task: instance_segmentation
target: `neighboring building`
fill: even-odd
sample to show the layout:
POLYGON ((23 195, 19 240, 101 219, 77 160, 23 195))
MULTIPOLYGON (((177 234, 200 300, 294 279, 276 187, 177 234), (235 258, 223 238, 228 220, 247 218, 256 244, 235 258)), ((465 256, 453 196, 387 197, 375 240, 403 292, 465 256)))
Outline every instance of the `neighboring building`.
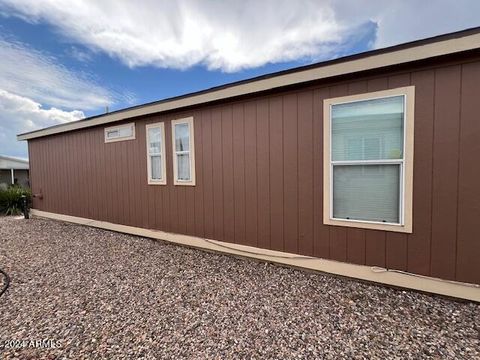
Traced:
POLYGON ((29 187, 29 164, 28 160, 20 158, 8 156, 0 155, 0 187, 5 188, 13 184, 17 184, 25 187, 29 187))
POLYGON ((147 236, 369 280, 480 301, 480 256, 480 169, 478 157, 480 150, 479 96, 480 92, 480 27, 281 72, 19 135, 18 140, 28 140, 31 174, 34 213, 147 236))

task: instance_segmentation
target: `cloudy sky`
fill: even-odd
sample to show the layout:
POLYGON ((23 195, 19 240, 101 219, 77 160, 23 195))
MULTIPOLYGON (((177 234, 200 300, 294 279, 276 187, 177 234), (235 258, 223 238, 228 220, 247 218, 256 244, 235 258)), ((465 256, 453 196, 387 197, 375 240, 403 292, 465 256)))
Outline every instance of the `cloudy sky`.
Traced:
POLYGON ((102 0, 0 0, 0 154, 27 157, 26 143, 16 141, 16 134, 103 113, 106 106, 113 110, 198 90, 271 72, 476 26, 480 26, 480 1, 476 0, 330 0, 230 0, 140 1, 102 0))

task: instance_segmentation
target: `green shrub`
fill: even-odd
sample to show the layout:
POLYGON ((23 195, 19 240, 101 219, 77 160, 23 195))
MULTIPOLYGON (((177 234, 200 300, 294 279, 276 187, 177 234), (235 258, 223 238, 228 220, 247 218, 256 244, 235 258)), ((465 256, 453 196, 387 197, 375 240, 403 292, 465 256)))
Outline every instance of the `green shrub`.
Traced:
POLYGON ((19 186, 12 186, 4 190, 0 190, 0 213, 7 215, 19 215, 22 211, 22 197, 24 194, 27 198, 27 202, 30 203, 31 199, 31 192, 29 189, 23 188, 19 186))

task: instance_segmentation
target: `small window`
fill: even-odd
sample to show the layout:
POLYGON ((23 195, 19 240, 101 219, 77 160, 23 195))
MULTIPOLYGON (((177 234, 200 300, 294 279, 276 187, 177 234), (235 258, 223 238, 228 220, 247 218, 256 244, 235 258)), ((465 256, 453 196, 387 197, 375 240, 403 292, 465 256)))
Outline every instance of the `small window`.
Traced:
POLYGON ((160 123, 150 124, 146 125, 147 162, 148 180, 148 184, 166 185, 166 170, 165 147, 165 141, 164 122, 160 123))
POLYGON ((191 116, 190 118, 174 120, 172 122, 172 136, 173 154, 174 176, 174 185, 195 185, 195 167, 194 144, 194 136, 193 119, 191 116))
POLYGON ((413 113, 414 87, 397 89, 325 100, 324 163, 324 224, 340 225, 394 231, 411 232, 413 161, 413 113))
POLYGON ((104 132, 105 136, 105 142, 111 142, 135 139, 135 123, 130 123, 128 124, 105 128, 104 132))

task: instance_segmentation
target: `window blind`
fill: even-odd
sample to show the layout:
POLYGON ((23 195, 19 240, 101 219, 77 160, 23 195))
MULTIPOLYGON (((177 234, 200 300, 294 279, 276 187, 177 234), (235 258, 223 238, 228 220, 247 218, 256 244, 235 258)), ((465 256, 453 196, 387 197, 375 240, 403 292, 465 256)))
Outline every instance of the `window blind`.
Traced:
POLYGON ((400 198, 404 155, 403 151, 404 133, 404 96, 391 97, 331 105, 331 132, 332 200, 332 217, 339 219, 346 219, 393 223, 400 223, 401 209, 400 198))

